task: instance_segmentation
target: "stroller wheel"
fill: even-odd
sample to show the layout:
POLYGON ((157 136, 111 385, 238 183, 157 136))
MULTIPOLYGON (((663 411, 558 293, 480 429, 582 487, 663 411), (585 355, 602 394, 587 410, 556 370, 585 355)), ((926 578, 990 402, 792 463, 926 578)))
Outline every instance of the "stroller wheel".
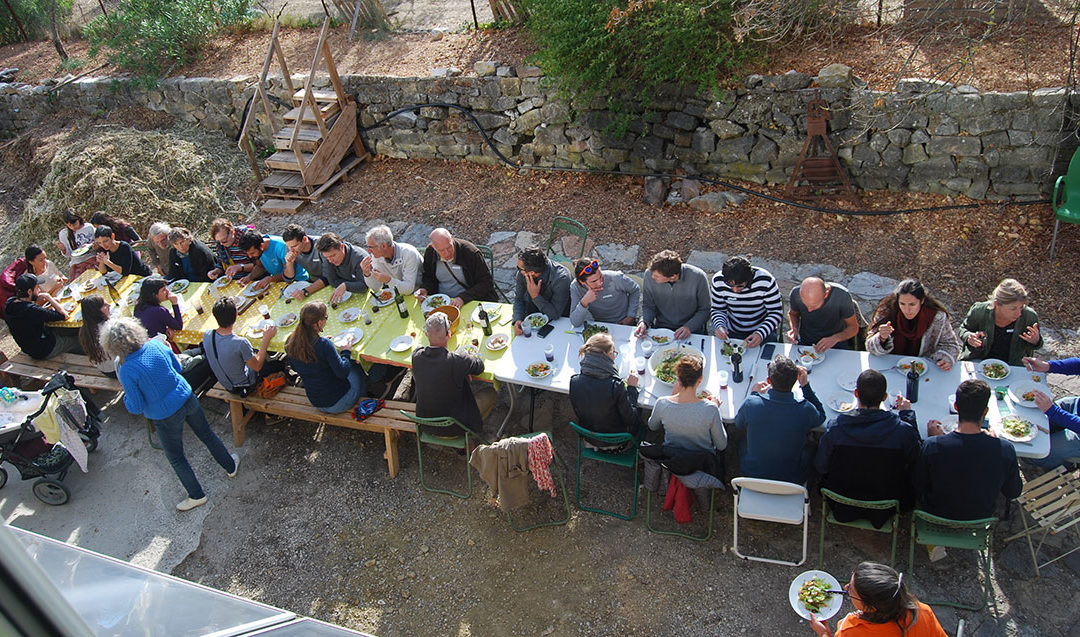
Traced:
POLYGON ((84 433, 80 433, 79 435, 88 453, 95 451, 98 445, 98 440, 96 438, 84 433))
POLYGON ((47 504, 56 506, 66 504, 70 498, 70 491, 62 482, 49 478, 42 478, 34 482, 32 489, 36 497, 43 502, 47 504))
POLYGON ((0 467, 0 488, 3 488, 6 484, 8 477, 7 471, 4 468, 0 467))

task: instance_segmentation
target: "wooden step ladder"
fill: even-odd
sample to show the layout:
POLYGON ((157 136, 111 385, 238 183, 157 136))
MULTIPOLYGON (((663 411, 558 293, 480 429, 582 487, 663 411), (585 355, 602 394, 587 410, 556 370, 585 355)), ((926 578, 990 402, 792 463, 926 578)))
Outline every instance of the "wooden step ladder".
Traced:
POLYGON ((295 212, 308 201, 315 201, 330 187, 370 156, 357 130, 357 104, 344 90, 327 42, 328 18, 324 22, 304 89, 297 90, 294 86, 278 38, 279 25, 276 20, 252 104, 243 124, 238 145, 246 153, 259 185, 258 195, 264 212, 287 213, 295 212), (276 58, 293 107, 280 118, 283 125, 279 128, 268 97, 266 80, 271 62, 276 58), (256 101, 260 104, 270 126, 275 132, 272 139, 275 151, 264 160, 265 173, 260 166, 250 132, 259 110, 256 101), (327 89, 313 89, 315 75, 321 63, 325 63, 331 86, 327 89))

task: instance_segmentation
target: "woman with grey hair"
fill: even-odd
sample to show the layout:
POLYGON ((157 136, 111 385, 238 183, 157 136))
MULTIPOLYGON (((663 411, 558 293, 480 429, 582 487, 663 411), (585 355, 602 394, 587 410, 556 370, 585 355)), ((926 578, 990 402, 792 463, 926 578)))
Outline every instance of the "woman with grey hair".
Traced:
POLYGON ((213 252, 202 242, 195 238, 188 229, 181 227, 175 227, 170 230, 168 237, 171 247, 169 251, 167 278, 171 281, 179 279, 186 279, 193 282, 207 282, 215 278, 209 274, 217 268, 213 252))
POLYGON ((156 222, 151 224, 148 230, 148 238, 149 248, 146 261, 154 270, 163 275, 167 274, 168 270, 170 245, 169 240, 169 233, 171 229, 168 223, 164 222, 156 222))
POLYGON ((973 304, 960 327, 958 334, 963 344, 960 360, 973 360, 996 359, 1004 361, 1013 366, 1020 366, 1025 356, 1031 356, 1034 351, 1042 346, 1042 338, 1039 330, 1037 313, 1027 305, 1028 293, 1024 286, 1014 279, 1008 278, 1001 281, 987 300, 973 304))
POLYGON ((147 332, 137 320, 120 316, 107 322, 101 330, 100 343, 106 355, 121 359, 116 374, 124 389, 124 404, 130 413, 143 415, 154 424, 164 452, 174 471, 187 492, 188 497, 176 505, 177 510, 186 511, 206 503, 207 498, 184 453, 183 442, 183 427, 185 420, 194 433, 206 446, 219 465, 232 477, 236 475, 240 458, 235 454, 231 454, 210 427, 202 408, 189 383, 183 378, 179 361, 167 345, 156 339, 148 339, 147 332))

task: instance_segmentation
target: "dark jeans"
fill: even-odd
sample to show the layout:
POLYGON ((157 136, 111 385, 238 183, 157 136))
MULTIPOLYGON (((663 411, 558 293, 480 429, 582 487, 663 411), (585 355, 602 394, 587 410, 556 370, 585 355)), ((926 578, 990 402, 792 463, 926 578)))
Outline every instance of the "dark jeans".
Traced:
POLYGON ((235 472, 235 464, 229 452, 217 435, 212 431, 197 397, 192 392, 184 404, 172 415, 162 420, 153 421, 164 452, 174 471, 186 490, 190 498, 199 499, 205 495, 184 453, 183 444, 183 427, 185 420, 197 437, 204 443, 220 466, 228 472, 235 472))

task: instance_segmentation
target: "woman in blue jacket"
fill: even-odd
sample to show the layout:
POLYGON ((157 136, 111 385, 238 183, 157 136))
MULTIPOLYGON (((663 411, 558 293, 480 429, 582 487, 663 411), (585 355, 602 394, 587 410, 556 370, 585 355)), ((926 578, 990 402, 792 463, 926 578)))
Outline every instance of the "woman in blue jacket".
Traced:
POLYGON ((300 375, 307 397, 313 406, 326 413, 337 413, 349 410, 357 403, 366 386, 365 376, 359 366, 353 365, 348 348, 340 353, 330 340, 320 335, 326 324, 328 315, 325 302, 308 302, 301 308, 298 325, 286 341, 285 349, 290 367, 300 375))
POLYGON ((197 437, 204 443, 220 466, 233 478, 238 470, 239 456, 231 454, 210 427, 202 408, 189 383, 183 378, 179 361, 168 346, 159 340, 149 339, 145 328, 135 319, 122 317, 111 320, 101 329, 101 345, 106 354, 120 359, 117 376, 123 386, 125 407, 133 414, 141 414, 153 422, 164 452, 177 476, 187 491, 188 497, 175 507, 182 512, 206 504, 207 498, 183 452, 183 426, 186 421, 197 437))

